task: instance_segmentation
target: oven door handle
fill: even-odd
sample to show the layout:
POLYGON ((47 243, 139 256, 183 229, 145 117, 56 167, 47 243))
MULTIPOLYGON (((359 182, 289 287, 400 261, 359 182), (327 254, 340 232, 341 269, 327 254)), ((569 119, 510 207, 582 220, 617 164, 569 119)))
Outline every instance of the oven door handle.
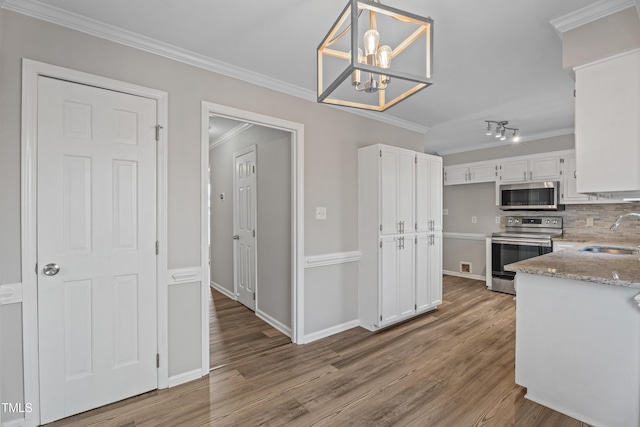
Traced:
POLYGON ((551 247, 552 245, 550 240, 540 239, 532 239, 510 238, 505 238, 499 237, 501 238, 492 238, 492 243, 503 244, 507 244, 527 246, 547 247, 551 247))

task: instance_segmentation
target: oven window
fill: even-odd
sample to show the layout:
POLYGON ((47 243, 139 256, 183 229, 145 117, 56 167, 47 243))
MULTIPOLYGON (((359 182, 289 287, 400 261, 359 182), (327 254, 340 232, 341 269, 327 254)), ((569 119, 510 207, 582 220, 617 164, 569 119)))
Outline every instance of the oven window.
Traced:
POLYGON ((525 189, 503 189, 501 193, 501 202, 502 206, 550 206, 555 205, 554 195, 555 189, 553 188, 529 188, 525 189))
POLYGON ((513 279, 515 275, 515 272, 505 271, 503 266, 513 263, 552 252, 552 247, 532 246, 498 243, 492 242, 492 276, 505 279, 513 279))

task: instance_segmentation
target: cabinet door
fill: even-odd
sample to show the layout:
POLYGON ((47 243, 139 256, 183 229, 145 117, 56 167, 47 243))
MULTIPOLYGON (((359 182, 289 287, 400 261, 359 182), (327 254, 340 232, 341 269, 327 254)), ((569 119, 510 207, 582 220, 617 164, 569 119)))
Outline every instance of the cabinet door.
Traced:
POLYGON ((577 190, 577 180, 576 157, 575 155, 565 157, 564 167, 563 184, 562 197, 564 203, 569 204, 579 202, 586 202, 590 200, 590 196, 578 193, 577 190))
POLYGON ((416 171, 416 232, 428 232, 430 225, 430 209, 430 205, 429 201, 431 196, 430 192, 431 188, 430 163, 431 160, 429 155, 424 154, 417 154, 416 171))
POLYGON ((529 178, 533 181, 556 180, 561 179, 560 166, 560 157, 550 157, 548 158, 534 159, 529 161, 530 173, 529 178))
POLYGON ((443 195, 442 174, 442 157, 430 156, 429 169, 429 220, 431 223, 430 231, 442 231, 442 199, 443 195))
POLYGON ((423 311, 431 307, 431 302, 429 294, 429 261, 430 249, 429 245, 431 240, 430 235, 426 234, 421 234, 417 236, 415 264, 416 309, 419 312, 423 311))
POLYGON ((497 177, 497 166, 494 164, 489 164, 487 165, 481 165, 471 166, 469 169, 470 181, 474 183, 487 182, 496 181, 497 177))
POLYGON ((517 161, 505 162, 501 163, 499 173, 500 171, 500 179, 502 183, 513 182, 523 182, 527 181, 528 177, 528 160, 519 160, 517 161))
POLYGON ((414 236, 402 236, 398 250, 398 300, 399 304, 398 309, 401 317, 405 317, 415 313, 415 249, 414 236))
POLYGON ((391 236, 381 238, 380 263, 379 262, 380 273, 380 304, 379 308, 380 312, 380 322, 378 326, 393 322, 400 317, 399 305, 400 306, 398 287, 398 259, 397 255, 399 242, 398 238, 391 236))
POLYGON ((439 232, 431 234, 431 244, 428 246, 429 252, 428 260, 429 259, 428 269, 429 283, 429 301, 431 306, 436 306, 442 304, 442 233, 439 232))
POLYGON ((381 233, 386 235, 399 233, 399 221, 397 217, 398 195, 398 150, 391 147, 384 147, 381 149, 380 162, 380 211, 382 228, 381 233))
POLYGON ((578 171, 577 178, 577 191, 592 193, 618 191, 637 191, 640 187, 640 127, 637 120, 640 114, 640 52, 636 50, 576 69, 576 86, 575 141, 578 171))
POLYGON ((408 150, 400 150, 398 156, 398 185, 397 220, 400 224, 400 233, 410 233, 414 232, 415 226, 415 171, 416 153, 408 150))
POLYGON ((445 168, 444 173, 444 184, 447 185, 462 184, 467 182, 469 173, 469 168, 465 166, 466 167, 458 167, 453 166, 445 168))

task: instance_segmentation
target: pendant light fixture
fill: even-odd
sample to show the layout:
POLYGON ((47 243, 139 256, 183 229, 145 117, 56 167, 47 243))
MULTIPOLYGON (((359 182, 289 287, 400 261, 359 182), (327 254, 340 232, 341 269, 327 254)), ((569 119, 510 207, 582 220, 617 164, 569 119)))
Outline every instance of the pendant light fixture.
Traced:
POLYGON ((507 130, 512 132, 511 137, 511 141, 516 143, 520 141, 520 133, 519 129, 515 128, 507 127, 508 121, 499 121, 485 120, 486 124, 486 129, 485 134, 488 136, 495 135, 495 137, 502 141, 506 140, 507 136, 506 137, 507 130), (494 134, 493 125, 495 125, 495 132, 494 134))
POLYGON ((433 20, 384 5, 378 0, 350 0, 317 49, 317 102, 378 111, 383 111, 432 84, 433 20))

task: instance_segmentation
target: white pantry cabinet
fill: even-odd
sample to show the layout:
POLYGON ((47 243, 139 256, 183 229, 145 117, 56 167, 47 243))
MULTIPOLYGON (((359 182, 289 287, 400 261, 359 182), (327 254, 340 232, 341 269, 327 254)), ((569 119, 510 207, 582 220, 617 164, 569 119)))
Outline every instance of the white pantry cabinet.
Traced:
POLYGON ((616 193, 617 198, 640 196, 640 128, 638 120, 640 116, 640 48, 575 68, 576 80, 576 111, 575 122, 577 166, 577 190, 581 193, 616 193))
POLYGON ((378 144, 359 149, 358 158, 359 242, 362 255, 359 265, 359 292, 358 305, 360 325, 365 328, 374 331, 437 307, 442 301, 442 158, 399 148, 378 144))

